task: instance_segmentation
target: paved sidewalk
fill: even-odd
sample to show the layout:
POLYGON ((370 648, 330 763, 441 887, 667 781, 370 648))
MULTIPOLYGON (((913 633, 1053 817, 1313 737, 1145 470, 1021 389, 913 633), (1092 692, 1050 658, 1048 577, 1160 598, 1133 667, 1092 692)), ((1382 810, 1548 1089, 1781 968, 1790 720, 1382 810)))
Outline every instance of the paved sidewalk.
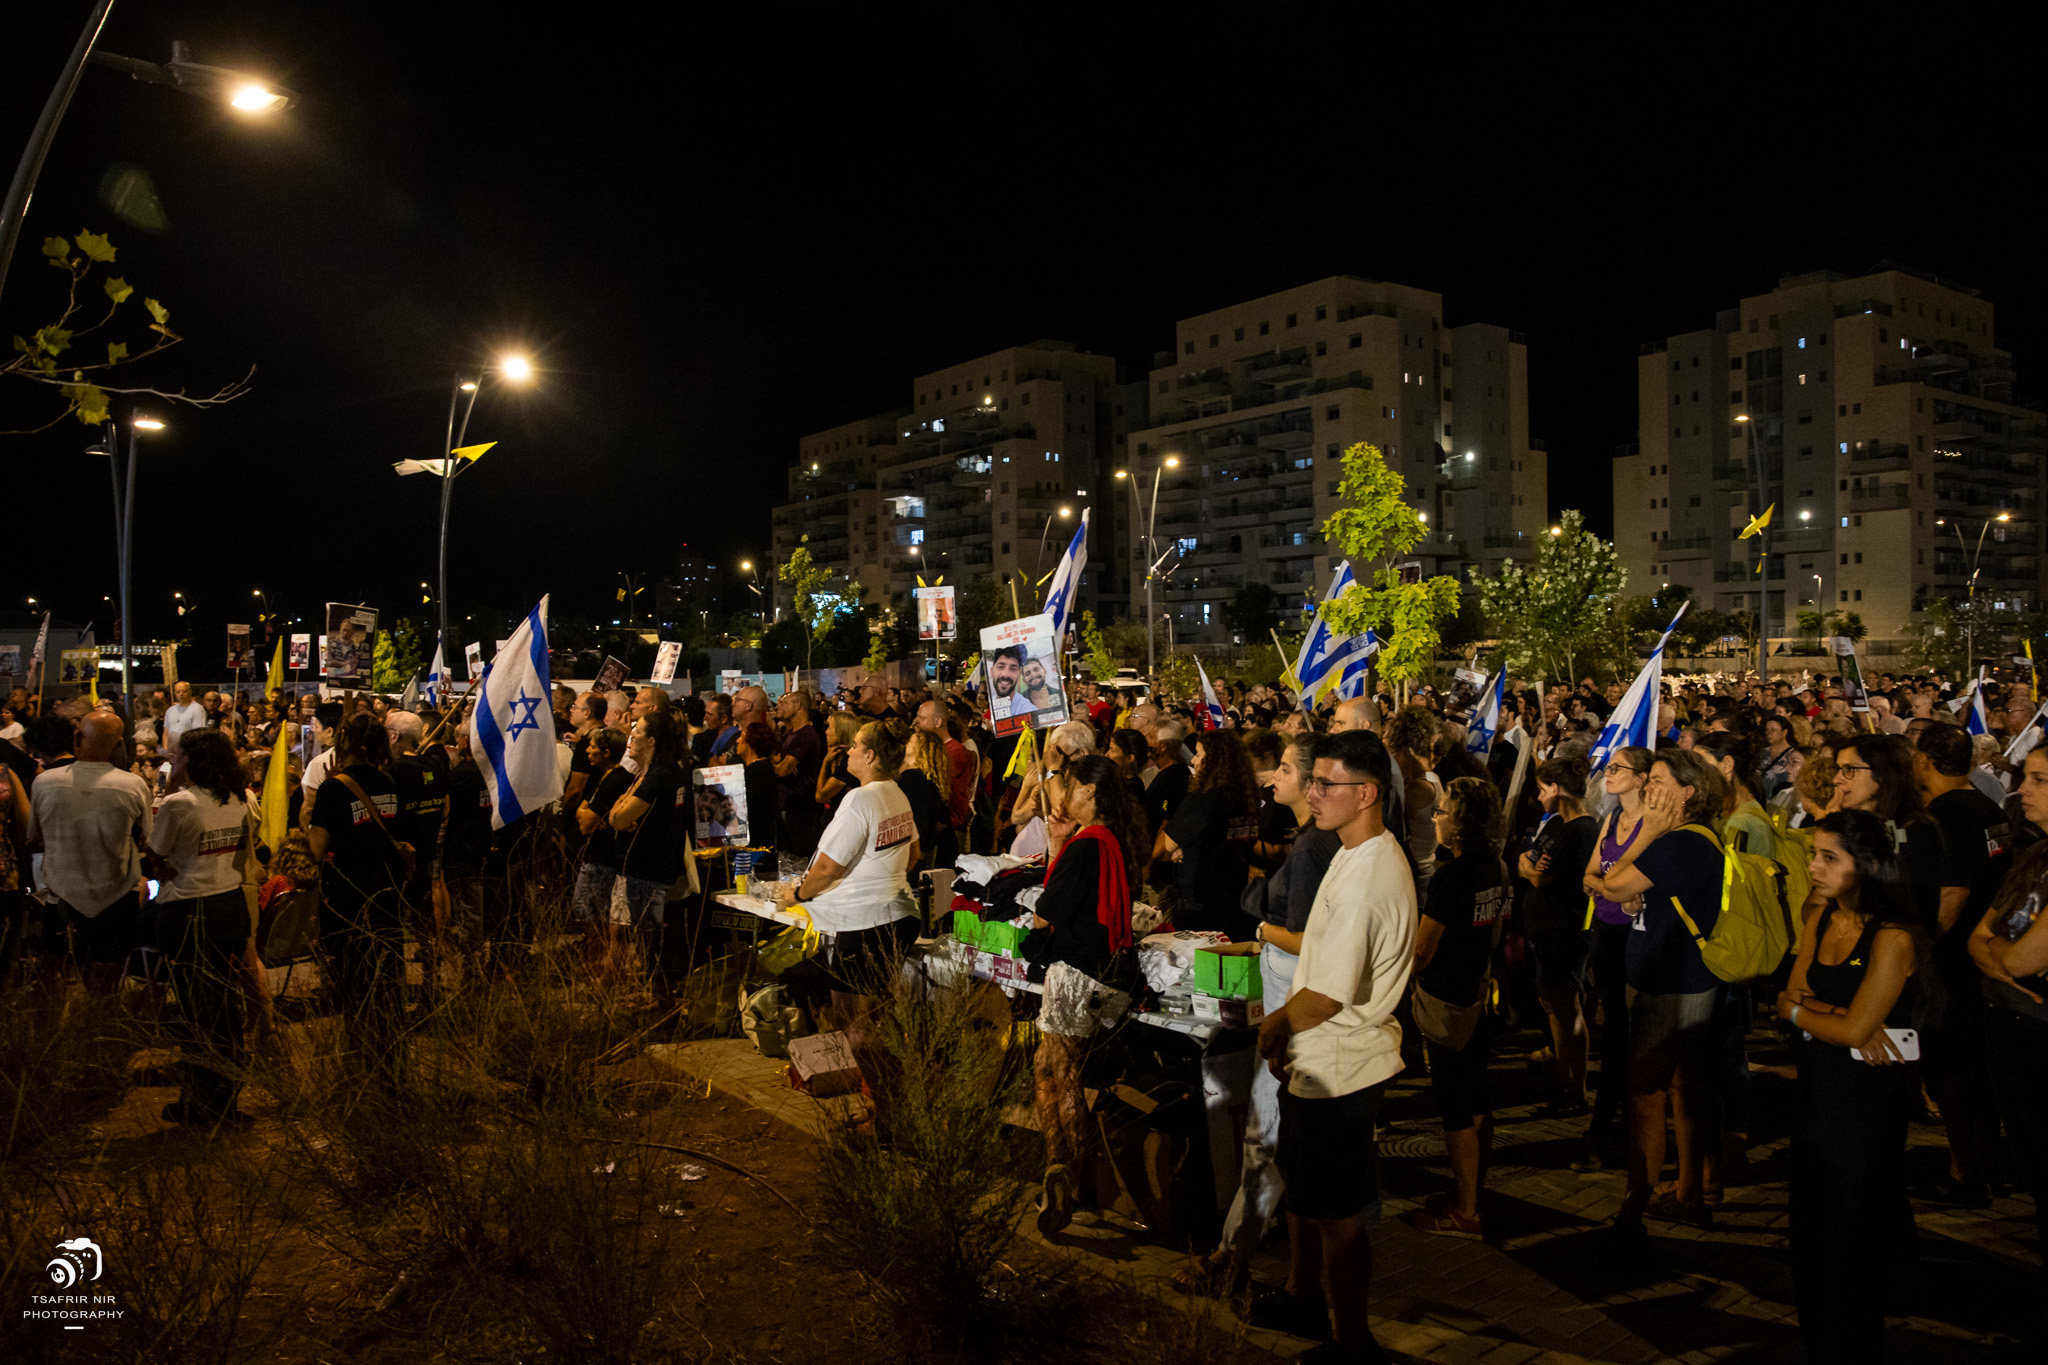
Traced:
MULTIPOLYGON (((1448 1365, 1597 1362, 1761 1362, 1802 1360, 1787 1250, 1783 1119, 1791 1100, 1790 1084, 1758 1074, 1751 1152, 1755 1184, 1731 1188, 1711 1230, 1652 1222, 1649 1248, 1617 1255, 1602 1232, 1622 1198, 1621 1173, 1576 1174, 1567 1169, 1585 1122, 1535 1120, 1538 1084, 1523 1061, 1523 1037, 1499 1045, 1492 1075, 1498 1105, 1494 1158, 1482 1204, 1486 1241, 1434 1237, 1413 1231, 1401 1216, 1451 1181, 1425 1078, 1402 1078, 1389 1088, 1382 1152, 1385 1220, 1375 1231, 1374 1327, 1382 1343, 1401 1356, 1448 1365)), ((2005 1196, 1984 1212, 1939 1212, 1918 1205, 1918 1264, 1894 1277, 1896 1312, 1889 1325, 1892 1359, 1929 1362, 2039 1359, 2039 1342, 2021 1342, 2043 1309, 2043 1287, 2029 1199, 2005 1196)), ((788 1089, 778 1063, 763 1059, 741 1038, 659 1048, 661 1059, 815 1136, 826 1119, 817 1103, 788 1089)), ((1108 1273, 1156 1283, 1165 1295, 1185 1248, 1158 1246, 1138 1230, 1107 1219, 1077 1223, 1049 1244, 1081 1254, 1108 1273)), ((1946 1149, 1938 1126, 1914 1126, 1910 1157, 1916 1180, 1945 1170, 1946 1149)), ((1277 1282, 1284 1274, 1284 1245, 1275 1238, 1253 1267, 1255 1280, 1277 1282)), ((1310 1344, 1277 1334, 1247 1331, 1247 1339, 1285 1358, 1310 1344)))

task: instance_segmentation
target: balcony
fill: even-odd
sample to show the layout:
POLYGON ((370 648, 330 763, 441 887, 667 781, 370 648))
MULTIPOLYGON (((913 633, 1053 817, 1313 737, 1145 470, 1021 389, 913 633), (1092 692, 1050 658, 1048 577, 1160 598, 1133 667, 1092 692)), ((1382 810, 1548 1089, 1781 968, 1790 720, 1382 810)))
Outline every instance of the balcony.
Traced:
POLYGON ((1304 360, 1282 360, 1271 363, 1261 364, 1251 370, 1249 376, 1255 383, 1274 386, 1309 380, 1312 375, 1311 366, 1304 360))
POLYGON ((1849 490, 1850 510, 1857 513, 1899 509, 1911 506, 1912 490, 1908 483, 1897 483, 1854 486, 1849 490))
POLYGON ((1289 424, 1277 430, 1261 434, 1258 439, 1259 446, 1267 450, 1291 452, 1309 448, 1313 443, 1313 432, 1306 427, 1289 424))
POLYGON ((1848 456, 1853 464, 1873 469, 1904 469, 1910 464, 1910 450, 1905 444, 1884 444, 1851 451, 1848 456))

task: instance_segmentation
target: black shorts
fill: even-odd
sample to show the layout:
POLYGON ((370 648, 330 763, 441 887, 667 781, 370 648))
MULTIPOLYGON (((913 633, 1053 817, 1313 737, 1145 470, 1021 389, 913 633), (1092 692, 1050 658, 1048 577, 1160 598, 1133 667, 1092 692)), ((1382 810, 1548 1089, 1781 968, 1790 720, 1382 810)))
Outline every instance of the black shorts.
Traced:
POLYGON ((1536 983, 1540 989, 1548 991, 1582 991, 1586 988, 1590 948, 1588 935, 1582 931, 1566 930, 1530 935, 1526 939, 1534 967, 1536 983))
POLYGON ((1284 1203, 1289 1214, 1318 1221, 1339 1221, 1360 1215, 1379 1198, 1374 1123, 1385 1086, 1385 1081, 1339 1097, 1306 1099, 1295 1096, 1284 1082, 1279 1093, 1279 1130, 1275 1160, 1285 1185, 1284 1203))
POLYGON ((79 965, 120 965, 141 942, 141 896, 137 893, 119 897, 94 916, 87 916, 59 899, 46 904, 41 952, 47 956, 72 959, 79 965))
POLYGON ((1457 1132, 1473 1127, 1478 1117, 1493 1113, 1487 1078, 1492 1043, 1486 1025, 1483 1021, 1465 1048, 1455 1053, 1424 1039, 1433 1099, 1445 1132, 1457 1132))

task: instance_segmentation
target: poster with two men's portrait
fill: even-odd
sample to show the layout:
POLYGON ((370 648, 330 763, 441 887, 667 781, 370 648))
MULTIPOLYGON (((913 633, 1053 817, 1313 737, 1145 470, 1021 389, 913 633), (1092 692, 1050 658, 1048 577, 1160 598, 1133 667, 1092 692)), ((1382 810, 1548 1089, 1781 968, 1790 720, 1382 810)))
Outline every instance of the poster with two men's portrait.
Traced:
POLYGON ((988 685, 989 720, 994 736, 1005 737, 1029 729, 1043 729, 1063 723, 1068 719, 1068 703, 1060 684, 1057 645, 1051 614, 1040 614, 986 628, 981 631, 982 665, 988 685))

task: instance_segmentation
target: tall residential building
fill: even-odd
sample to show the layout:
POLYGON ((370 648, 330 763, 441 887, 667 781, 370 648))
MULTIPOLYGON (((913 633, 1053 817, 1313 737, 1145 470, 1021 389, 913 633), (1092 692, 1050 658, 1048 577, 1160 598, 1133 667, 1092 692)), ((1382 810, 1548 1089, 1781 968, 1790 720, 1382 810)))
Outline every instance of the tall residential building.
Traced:
POLYGON ((1159 353, 1143 391, 1144 411, 1131 400, 1129 476, 1116 488, 1128 598, 1142 613, 1154 479, 1158 479, 1156 538, 1161 560, 1153 610, 1171 616, 1176 639, 1223 642, 1223 608, 1247 583, 1267 583, 1285 612, 1322 593, 1333 565, 1319 528, 1339 504, 1340 453, 1358 440, 1376 444, 1405 482, 1408 500, 1429 522, 1432 534, 1415 552, 1425 574, 1450 573, 1468 584, 1506 559, 1528 558, 1548 522, 1547 454, 1528 432, 1527 351, 1521 335, 1488 323, 1444 328, 1440 294, 1400 285, 1340 275, 1178 322, 1173 351, 1159 353))
POLYGON ((1971 588, 2009 606, 2038 605, 2044 588, 2040 514, 2048 427, 2041 412, 2013 404, 2011 356, 1994 345, 1993 308, 1973 289, 1886 263, 1859 278, 1826 271, 1784 277, 1775 289, 1718 314, 1715 327, 1644 345, 1639 356, 1639 444, 1613 463, 1616 540, 1632 584, 1683 584, 1720 609, 1756 611, 1762 582, 1772 636, 1794 634, 1788 623, 1805 606, 1856 612, 1879 639, 1898 635, 1929 596, 1963 597, 1971 588), (1756 540, 1735 539, 1755 511, 1774 502, 1767 580, 1756 573, 1756 540))
MULTIPOLYGON (((915 586, 918 575, 960 585, 986 575, 1014 583, 1027 612, 1043 576, 1056 564, 1085 507, 1100 503, 1123 419, 1114 360, 1047 339, 915 377, 906 407, 806 436, 788 480, 788 501, 773 510, 775 560, 785 563, 798 544, 807 544, 814 558, 864 588, 869 602, 885 602, 915 586)), ((1082 601, 1097 605, 1114 530, 1091 517, 1091 567, 1084 579, 1082 601)), ((1114 590, 1105 609, 1121 614, 1114 590)))

